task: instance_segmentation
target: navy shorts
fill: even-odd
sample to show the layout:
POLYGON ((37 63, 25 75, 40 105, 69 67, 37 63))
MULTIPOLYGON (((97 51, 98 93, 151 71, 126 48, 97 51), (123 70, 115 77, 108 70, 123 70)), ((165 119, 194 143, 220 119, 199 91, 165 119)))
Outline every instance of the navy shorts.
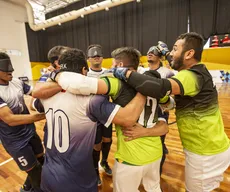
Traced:
POLYGON ((102 140, 102 137, 109 138, 113 137, 112 136, 112 123, 108 128, 106 127, 102 124, 98 122, 97 123, 97 130, 96 135, 95 144, 99 144, 102 140))
POLYGON ((41 140, 39 136, 38 136, 36 132, 34 135, 29 141, 27 146, 23 148, 16 152, 10 154, 17 164, 22 171, 27 171, 34 167, 35 166, 37 162, 37 157, 35 156, 44 152, 41 140))

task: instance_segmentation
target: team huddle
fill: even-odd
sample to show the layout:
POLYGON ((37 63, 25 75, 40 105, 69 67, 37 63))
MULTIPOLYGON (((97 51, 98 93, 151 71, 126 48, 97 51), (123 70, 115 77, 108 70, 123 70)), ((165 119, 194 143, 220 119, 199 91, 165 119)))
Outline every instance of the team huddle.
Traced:
POLYGON ((86 52, 86 57, 82 50, 63 46, 56 46, 49 51, 48 58, 51 64, 36 84, 34 89, 11 75, 14 70, 8 55, 0 52, 0 139, 5 149, 13 158, 21 170, 27 172, 27 177, 20 191, 51 192, 96 192, 102 183, 99 172, 99 163, 107 175, 113 176, 113 192, 137 192, 141 183, 147 192, 161 192, 160 177, 165 158, 168 151, 164 142, 168 129, 169 110, 175 108, 177 124, 185 155, 185 183, 186 191, 193 192, 211 191, 218 187, 223 178, 223 174, 230 164, 230 142, 224 130, 224 126, 218 104, 218 94, 210 74, 205 66, 200 63, 203 47, 203 39, 199 34, 193 32, 180 35, 176 41, 171 52, 164 42, 159 41, 157 46, 151 46, 147 53, 149 68, 139 68, 141 53, 133 47, 122 47, 114 50, 111 54, 113 61, 112 68, 108 70, 102 68, 103 53, 100 45, 96 44, 90 45, 86 52), (112 170, 108 163, 108 156, 112 142, 112 124, 115 125, 117 139, 114 165, 112 170), (44 130, 44 151, 41 140, 37 134, 34 122, 46 119, 44 130), (31 115, 24 101, 24 94, 28 94, 33 96, 30 108, 38 112, 31 115), (178 72, 174 74, 171 70, 163 66, 161 62, 162 55, 166 58, 170 64, 171 68, 178 72))

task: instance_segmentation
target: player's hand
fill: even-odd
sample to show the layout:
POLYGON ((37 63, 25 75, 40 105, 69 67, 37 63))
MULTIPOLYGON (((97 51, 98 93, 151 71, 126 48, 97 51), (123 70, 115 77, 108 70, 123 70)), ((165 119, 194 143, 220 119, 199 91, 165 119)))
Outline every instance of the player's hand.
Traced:
POLYGON ((52 71, 49 75, 49 77, 52 81, 56 82, 56 80, 55 79, 58 74, 59 72, 60 74, 60 70, 56 70, 52 71))
POLYGON ((123 135, 126 136, 125 141, 129 141, 139 138, 147 136, 147 129, 145 128, 141 125, 137 123, 132 127, 124 128, 122 128, 123 135))
POLYGON ((55 70, 55 68, 54 67, 50 65, 51 66, 47 67, 47 72, 49 73, 55 70))
POLYGON ((111 69, 113 73, 113 75, 117 78, 121 80, 127 81, 126 74, 129 69, 124 67, 119 67, 117 68, 113 68, 111 69))
POLYGON ((167 46, 167 44, 161 41, 158 41, 157 49, 158 48, 164 57, 165 56, 168 55, 166 54, 170 52, 167 46))

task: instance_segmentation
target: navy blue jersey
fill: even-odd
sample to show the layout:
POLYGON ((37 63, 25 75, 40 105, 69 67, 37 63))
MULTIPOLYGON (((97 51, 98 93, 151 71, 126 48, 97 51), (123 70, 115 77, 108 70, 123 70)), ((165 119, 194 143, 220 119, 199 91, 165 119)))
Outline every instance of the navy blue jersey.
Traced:
POLYGON ((64 192, 62 191, 75 192, 97 192, 97 177, 93 165, 92 152, 95 140, 97 121, 99 121, 108 127, 111 123, 119 108, 119 106, 109 102, 107 97, 98 95, 92 96, 88 96, 74 95, 68 92, 61 92, 48 99, 34 102, 35 107, 40 111, 45 111, 46 115, 48 130, 45 159, 45 162, 43 166, 42 179, 42 190, 46 192, 47 191, 64 192), (44 107, 44 109, 42 108, 41 103, 44 107))
MULTIPOLYGON (((14 79, 8 83, 10 84, 6 85, 0 85, 0 109, 6 106, 8 106, 14 114, 29 114, 29 110, 25 104, 24 98, 24 94, 30 94, 32 90, 32 88, 28 85, 22 82, 21 80, 13 78, 14 79)), ((0 119, 0 141, 1 139, 3 145, 9 153, 13 153, 25 147, 32 136, 34 135, 35 131, 35 127, 34 123, 30 124, 15 126, 10 126, 4 122, 0 119)))

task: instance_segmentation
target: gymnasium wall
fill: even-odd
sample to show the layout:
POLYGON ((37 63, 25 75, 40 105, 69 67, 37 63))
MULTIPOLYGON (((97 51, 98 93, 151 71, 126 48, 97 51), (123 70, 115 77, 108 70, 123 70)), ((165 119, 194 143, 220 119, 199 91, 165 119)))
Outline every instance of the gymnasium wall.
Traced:
POLYGON ((21 56, 19 56, 15 54, 10 54, 11 59, 15 70, 14 73, 14 77, 26 76, 30 79, 32 79, 31 66, 29 59, 29 58, 26 33, 24 21, 25 23, 27 19, 26 9, 22 7, 11 4, 4 1, 0 1, 0 47, 1 51, 8 50, 15 50, 21 52, 21 56))
MULTIPOLYGON (((230 71, 230 47, 225 47, 223 48, 216 48, 204 49, 202 56, 202 63, 206 64, 207 68, 212 71, 212 75, 220 81, 221 81, 221 77, 224 82, 228 77, 229 76, 230 77, 228 74, 230 71)), ((45 62, 31 62, 31 66, 33 77, 34 80, 38 80, 41 75, 41 69, 49 66, 49 63, 45 62)), ((102 66, 105 68, 110 68, 112 64, 112 58, 108 58, 103 60, 102 66)), ((147 60, 146 56, 142 56, 141 59, 140 63, 147 67, 147 60)))

